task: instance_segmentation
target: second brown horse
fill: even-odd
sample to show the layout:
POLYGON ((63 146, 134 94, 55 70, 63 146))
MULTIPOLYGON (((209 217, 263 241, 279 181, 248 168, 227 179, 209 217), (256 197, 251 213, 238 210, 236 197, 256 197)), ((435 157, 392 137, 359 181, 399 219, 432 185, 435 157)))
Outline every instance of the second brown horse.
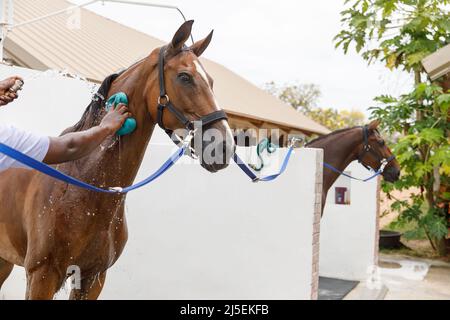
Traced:
MULTIPOLYGON (((377 129, 379 125, 379 121, 375 120, 365 127, 356 127, 335 131, 328 135, 322 136, 308 143, 306 147, 324 149, 324 162, 329 164, 342 173, 352 161, 358 160, 364 165, 371 168, 376 171, 380 169, 382 159, 388 159, 392 157, 392 153, 377 129), (371 152, 364 152, 365 149, 371 152), (365 139, 364 134, 367 135, 365 139)), ((341 174, 324 167, 323 176, 322 199, 322 215, 324 209, 328 192, 331 187, 341 174)), ((400 173, 400 166, 396 160, 392 159, 385 167, 382 175, 386 181, 393 182, 399 179, 400 173)))

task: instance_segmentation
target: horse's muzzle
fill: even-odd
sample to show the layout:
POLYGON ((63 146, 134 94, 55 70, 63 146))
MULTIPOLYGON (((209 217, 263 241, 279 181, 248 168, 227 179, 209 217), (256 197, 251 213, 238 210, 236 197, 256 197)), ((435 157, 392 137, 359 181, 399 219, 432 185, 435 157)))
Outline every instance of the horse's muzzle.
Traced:
POLYGON ((215 146, 211 146, 211 144, 207 144, 203 149, 204 152, 201 163, 201 166, 210 172, 216 172, 226 168, 229 164, 235 152, 236 147, 233 141, 230 142, 226 141, 222 141, 217 143, 215 146), (208 152, 212 149, 212 153, 208 152))
POLYGON ((398 168, 391 166, 392 167, 387 167, 382 174, 385 180, 389 182, 394 182, 400 179, 400 171, 398 168))
POLYGON ((216 172, 226 168, 229 164, 235 152, 236 147, 232 133, 228 125, 227 121, 219 121, 214 124, 208 129, 205 130, 202 135, 201 146, 201 156, 199 155, 199 151, 197 147, 198 143, 194 148, 200 159, 202 167, 211 172, 216 172))

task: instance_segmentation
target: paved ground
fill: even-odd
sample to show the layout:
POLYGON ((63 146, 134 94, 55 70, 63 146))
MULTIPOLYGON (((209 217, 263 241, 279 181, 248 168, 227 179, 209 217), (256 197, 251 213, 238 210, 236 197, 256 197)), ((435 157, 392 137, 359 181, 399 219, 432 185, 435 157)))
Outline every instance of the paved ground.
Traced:
POLYGON ((380 259, 380 267, 372 282, 363 281, 345 297, 345 300, 383 299, 388 300, 450 300, 450 264, 437 261, 411 258, 407 257, 383 255, 380 259))
POLYGON ((350 281, 330 278, 320 277, 319 280, 319 295, 318 300, 344 300, 342 299, 360 283, 357 281, 350 281))

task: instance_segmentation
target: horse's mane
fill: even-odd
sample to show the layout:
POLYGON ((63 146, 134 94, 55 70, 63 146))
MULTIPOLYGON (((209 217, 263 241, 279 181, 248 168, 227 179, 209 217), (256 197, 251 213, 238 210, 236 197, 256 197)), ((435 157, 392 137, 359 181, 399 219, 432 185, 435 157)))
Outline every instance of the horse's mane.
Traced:
POLYGON ((111 86, 113 82, 120 74, 113 74, 104 79, 97 92, 96 97, 101 97, 101 99, 93 99, 85 110, 80 120, 72 127, 66 130, 64 133, 71 132, 76 132, 81 131, 96 125, 100 117, 101 112, 105 101, 104 100, 107 96, 111 86))
POLYGON ((121 71, 110 75, 104 79, 97 92, 96 96, 102 99, 98 100, 93 99, 84 112, 80 120, 74 126, 67 129, 61 134, 64 134, 70 132, 75 132, 85 130, 94 126, 97 125, 100 119, 100 115, 106 101, 107 96, 113 82, 121 75, 132 68, 136 66, 147 58, 142 58, 133 63, 129 68, 121 70, 121 71))
POLYGON ((319 137, 307 143, 305 146, 310 146, 310 145, 319 141, 321 141, 338 134, 346 132, 356 128, 361 128, 361 126, 353 126, 355 127, 340 129, 332 132, 332 133, 325 135, 319 137))

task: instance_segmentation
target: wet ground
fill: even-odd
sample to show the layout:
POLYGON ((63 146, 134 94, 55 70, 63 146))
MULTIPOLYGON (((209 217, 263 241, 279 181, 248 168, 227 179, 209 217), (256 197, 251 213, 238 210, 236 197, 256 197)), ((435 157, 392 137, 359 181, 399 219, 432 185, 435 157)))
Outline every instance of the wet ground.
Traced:
POLYGON ((394 300, 450 300, 450 264, 439 261, 398 256, 382 255, 380 259, 379 267, 372 277, 371 281, 363 281, 343 299, 349 300, 363 300, 367 299, 371 300, 375 299, 394 300))
POLYGON ((446 300, 450 300, 450 266, 442 264, 434 265, 429 262, 421 260, 406 259, 389 259, 380 263, 381 276, 382 282, 389 288, 384 300, 428 300, 433 299, 446 300))

